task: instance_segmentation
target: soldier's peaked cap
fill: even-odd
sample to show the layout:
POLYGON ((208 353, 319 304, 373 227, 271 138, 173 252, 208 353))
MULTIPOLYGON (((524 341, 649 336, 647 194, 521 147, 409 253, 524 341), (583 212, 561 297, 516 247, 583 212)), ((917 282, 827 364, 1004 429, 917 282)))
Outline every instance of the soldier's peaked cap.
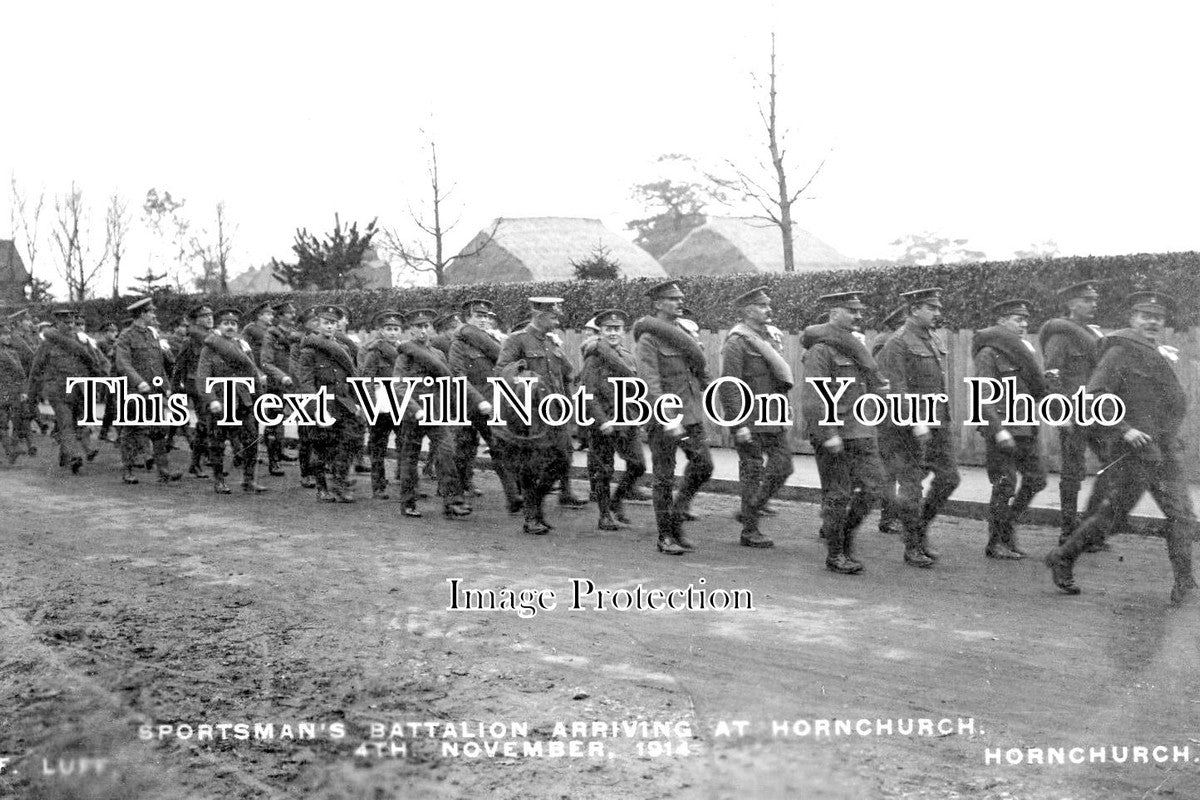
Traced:
POLYGON ((406 316, 406 322, 408 326, 426 323, 432 323, 438 318, 438 311, 428 308, 420 308, 409 311, 406 316))
POLYGON ((213 314, 213 309, 209 306, 205 304, 201 304, 191 308, 187 313, 187 317, 192 320, 194 320, 202 316, 211 315, 213 314))
POLYGON ((850 309, 860 309, 865 308, 865 304, 861 301, 861 291, 854 290, 844 292, 827 294, 820 297, 819 300, 826 308, 840 307, 850 309))
POLYGON ((1056 294, 1064 301, 1068 301, 1075 298, 1096 298, 1100 296, 1097 287, 1104 281, 1096 280, 1087 280, 1059 289, 1056 294))
POLYGON ((534 311, 561 311, 560 305, 564 302, 562 297, 543 296, 529 297, 529 302, 530 308, 534 311))
POLYGON ((629 315, 625 312, 619 309, 612 308, 603 310, 598 312, 593 319, 598 328, 608 325, 615 325, 619 324, 627 327, 629 323, 629 315))
POLYGON ((149 297, 145 297, 127 306, 127 310, 135 315, 139 315, 146 312, 154 309, 153 299, 149 297))
POLYGON ((480 298, 474 298, 466 301, 461 304, 462 312, 468 315, 475 314, 483 314, 495 316, 494 303, 488 300, 480 298))
POLYGON ((734 306, 739 308, 747 305, 758 304, 769 302, 769 297, 767 293, 767 287, 761 286, 748 291, 734 299, 734 306))
POLYGON ((309 309, 307 313, 310 318, 314 316, 336 322, 341 318, 341 312, 337 306, 331 305, 316 305, 309 309))
POLYGON ((289 299, 275 304, 272 308, 277 314, 281 314, 289 312, 296 312, 296 306, 289 299))
POLYGON ((271 301, 265 301, 252 308, 250 314, 252 317, 256 317, 268 310, 274 310, 271 301))
POLYGON ((1013 298, 1001 301, 993 305, 990 310, 993 316, 997 317, 1004 316, 1020 315, 1027 317, 1031 315, 1031 308, 1032 304, 1030 300, 1019 298, 1013 298))
POLYGON ((220 323, 221 321, 231 320, 236 322, 240 320, 242 313, 239 309, 232 307, 225 307, 214 312, 214 322, 220 323))
POLYGON ((1164 293, 1150 290, 1132 292, 1126 299, 1126 303, 1131 310, 1161 314, 1165 316, 1170 314, 1174 311, 1175 301, 1164 293))
POLYGON ((110 329, 118 330, 118 326, 116 322, 111 320, 104 323, 100 326, 99 330, 105 330, 110 329))
POLYGON ((60 309, 55 309, 52 313, 57 319, 62 320, 74 319, 80 316, 79 312, 77 310, 69 308, 64 308, 60 309))
POLYGON ((386 325, 397 325, 403 327, 404 323, 404 316, 400 311, 394 310, 384 310, 375 314, 373 320, 374 327, 382 327, 386 325))
POLYGON ((908 304, 912 305, 924 303, 937 308, 942 308, 941 287, 928 287, 907 292, 901 293, 900 297, 904 299, 908 304))
POLYGON ((676 281, 671 280, 660 283, 650 288, 646 293, 648 297, 654 300, 673 298, 681 298, 685 295, 678 285, 676 281))

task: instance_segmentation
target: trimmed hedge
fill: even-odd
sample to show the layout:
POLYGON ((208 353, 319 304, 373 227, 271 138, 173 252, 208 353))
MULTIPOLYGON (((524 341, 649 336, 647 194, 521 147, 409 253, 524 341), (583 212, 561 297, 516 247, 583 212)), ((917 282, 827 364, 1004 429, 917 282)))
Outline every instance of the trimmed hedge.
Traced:
MULTIPOLYGON (((980 328, 992 322, 987 309, 1004 298, 1023 297, 1032 301, 1034 312, 1031 328, 1062 312, 1054 290, 1082 280, 1105 280, 1096 323, 1112 329, 1127 326, 1127 314, 1120 300, 1136 289, 1157 289, 1174 298, 1179 311, 1167 324, 1176 329, 1195 327, 1200 320, 1200 252, 1080 257, 951 265, 882 267, 787 274, 690 277, 677 280, 687 295, 686 303, 703 329, 726 329, 738 320, 730 300, 757 286, 766 284, 772 297, 776 324, 795 332, 817 320, 820 295, 852 289, 862 290, 875 322, 898 304, 900 292, 932 285, 943 286, 945 326, 954 329, 980 328)), ((232 305, 248 310, 264 300, 291 299, 300 309, 318 303, 333 303, 349 307, 354 328, 368 327, 372 314, 383 309, 454 308, 469 298, 482 297, 494 300, 502 322, 507 326, 527 318, 529 295, 563 296, 568 327, 578 327, 597 310, 616 306, 637 315, 651 308, 645 293, 656 279, 610 281, 562 281, 522 284, 481 284, 397 289, 302 292, 230 296, 166 295, 156 298, 160 321, 165 324, 202 300, 216 307, 232 305)), ((95 300, 81 304, 89 324, 125 318, 132 298, 95 300)), ((34 309, 48 315, 50 306, 34 309)))

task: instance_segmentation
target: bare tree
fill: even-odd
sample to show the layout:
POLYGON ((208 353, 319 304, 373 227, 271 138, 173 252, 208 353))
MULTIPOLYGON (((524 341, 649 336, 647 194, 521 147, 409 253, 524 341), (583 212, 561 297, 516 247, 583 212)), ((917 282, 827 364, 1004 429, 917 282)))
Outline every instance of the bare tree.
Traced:
POLYGON ((113 261, 112 298, 120 298, 119 279, 121 262, 125 254, 125 241, 130 229, 131 216, 128 210, 128 202, 114 192, 110 198, 106 214, 106 236, 107 246, 113 261))
POLYGON ((792 207, 810 187, 824 166, 824 158, 798 189, 789 188, 786 163, 787 150, 785 144, 786 132, 779 131, 777 113, 777 83, 775 33, 771 33, 770 70, 767 88, 767 105, 758 104, 759 115, 766 132, 770 166, 759 161, 758 177, 729 160, 725 162, 733 177, 709 174, 708 178, 719 186, 737 194, 744 200, 753 201, 762 211, 754 216, 779 227, 782 239, 785 273, 795 270, 792 207))
POLYGON ((188 232, 191 224, 183 215, 181 211, 187 200, 175 200, 167 189, 160 194, 156 188, 151 188, 147 192, 143 205, 143 221, 162 241, 170 245, 176 266, 173 276, 176 290, 183 291, 190 271, 187 266, 192 254, 190 250, 188 232))
POLYGON ((40 219, 45 200, 45 190, 39 192, 36 201, 31 204, 28 195, 19 186, 14 172, 10 176, 11 197, 10 212, 10 224, 14 240, 20 235, 25 253, 26 268, 30 278, 29 300, 36 302, 43 299, 49 288, 49 282, 38 278, 34 271, 41 242, 40 219))
POLYGON ((70 193, 56 196, 54 202, 56 219, 50 236, 58 249, 61 261, 58 270, 67 283, 69 300, 82 301, 89 296, 96 276, 109 257, 109 244, 106 240, 104 252, 97 258, 93 256, 90 240, 90 216, 83 201, 82 190, 72 181, 70 193))
POLYGON ((210 232, 207 228, 201 231, 202 236, 193 236, 190 241, 192 256, 201 261, 201 273, 195 280, 196 289, 206 293, 228 294, 228 263, 238 226, 230 223, 226 215, 225 202, 221 201, 216 204, 215 229, 210 232))
POLYGON ((400 259, 406 267, 418 273, 433 272, 437 286, 445 286, 445 269, 457 259, 477 255, 492 241, 501 223, 500 219, 496 220, 489 231, 473 240, 470 248, 447 258, 444 249, 444 238, 458 225, 460 218, 449 224, 443 223, 444 205, 454 190, 455 186, 443 190, 440 180, 436 143, 430 138, 428 170, 432 202, 426 214, 419 213, 409 206, 409 215, 416 226, 427 238, 416 241, 408 240, 393 228, 384 227, 381 231, 380 244, 387 253, 400 259))

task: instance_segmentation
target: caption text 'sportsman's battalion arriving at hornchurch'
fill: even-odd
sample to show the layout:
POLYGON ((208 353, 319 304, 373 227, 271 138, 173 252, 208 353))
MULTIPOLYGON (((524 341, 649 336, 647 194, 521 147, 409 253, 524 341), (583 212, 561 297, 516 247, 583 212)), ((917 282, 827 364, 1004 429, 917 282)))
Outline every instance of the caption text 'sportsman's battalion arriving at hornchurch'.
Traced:
MULTIPOLYGON (((91 337, 78 310, 60 309, 37 332, 28 308, 7 315, 0 325, 0 443, 9 466, 37 453, 35 437, 48 431, 39 414, 40 403, 51 410, 63 474, 79 476, 98 453, 82 386, 67 388, 71 378, 124 379, 123 391, 105 391, 101 441, 116 427, 125 484, 138 484, 141 469, 155 469, 162 487, 178 486, 180 472, 172 469, 173 426, 127 423, 121 409, 183 404, 193 423, 182 427, 192 450, 188 475, 211 479, 216 494, 228 494, 229 459, 246 494, 260 495, 298 459, 301 485, 326 502, 356 502, 351 474, 367 439, 373 501, 398 500, 401 517, 421 517, 418 461, 426 440, 445 517, 471 524, 475 461, 481 439, 492 457, 508 513, 523 515, 523 532, 540 535, 553 531, 544 507, 547 494, 562 485, 561 507, 585 505, 570 495, 569 471, 576 438, 585 443, 599 531, 619 531, 637 523, 627 503, 638 498, 637 480, 650 470, 657 551, 678 556, 697 549, 684 524, 695 519, 691 502, 714 473, 704 419, 726 423, 738 458, 740 544, 769 549, 788 529, 769 504, 792 472, 790 393, 795 393, 821 481, 821 529, 828 570, 850 576, 868 571, 854 549, 860 526, 878 505, 882 532, 904 532, 903 563, 928 570, 939 562, 928 529, 959 484, 949 403, 928 400, 948 392, 941 289, 927 286, 900 294, 889 313, 866 307, 863 291, 846 289, 820 297, 822 321, 802 328, 803 375, 794 375, 778 324, 800 329, 801 320, 773 320, 769 288, 756 288, 730 300, 738 320, 721 344, 715 384, 699 329, 688 316, 678 281, 651 286, 645 308, 595 310, 576 367, 563 348, 564 300, 531 296, 528 321, 504 333, 493 302, 477 297, 448 312, 420 308, 382 311, 366 323, 373 333, 362 343, 350 333, 347 309, 327 304, 300 313, 287 301, 250 310, 195 305, 169 335, 161 331, 152 299, 132 303, 122 326, 105 321, 91 337), (286 454, 282 425, 263 425, 252 412, 258 399, 304 393, 310 417, 320 389, 331 425, 298 425, 299 458, 286 454), (639 380, 650 404, 676 399, 672 411, 643 425, 622 424, 613 382, 639 380), (589 394, 579 425, 546 419, 551 394, 570 398, 577 388, 589 394), (391 420, 385 400, 406 389, 397 379, 418 379, 402 419, 391 420), (494 397, 521 395, 530 378, 535 411, 526 419, 508 402, 492 407, 494 397), (371 425, 353 381, 371 379, 380 415, 371 425), (895 414, 871 425, 853 413, 864 400, 875 400, 895 414), (206 384, 219 377, 253 379, 253 388, 222 393, 206 384), (433 424, 447 405, 467 411, 453 426, 433 424), (397 491, 389 491, 388 452, 395 452, 397 491), (868 318, 881 330, 872 344, 863 336, 868 318), (681 480, 675 476, 678 451, 687 459, 681 480), (266 457, 266 475, 258 474, 260 446, 266 457), (617 456, 626 468, 615 486, 617 456), (218 424, 231 413, 239 425, 218 424), (454 378, 447 394, 435 387, 454 378)), ((1058 290, 1063 315, 1040 325, 1037 349, 1027 336, 1034 303, 1015 297, 992 305, 986 326, 972 335, 972 378, 1037 401, 1055 395, 1111 395, 1124 403, 1124 417, 1112 425, 1056 425, 1062 453, 1060 537, 1043 560, 1062 593, 1079 593, 1073 568, 1082 551, 1100 551, 1147 491, 1163 512, 1174 603, 1194 596, 1191 544, 1197 524, 1180 458, 1179 430, 1189 403, 1175 370, 1177 351, 1163 342, 1173 303, 1159 291, 1139 291, 1124 300, 1129 327, 1105 335, 1092 321, 1104 289, 1099 281, 1083 281, 1058 290), (1089 449, 1104 467, 1082 509, 1079 498, 1089 449)), ((1047 485, 1037 420, 1008 417, 1005 403, 984 403, 981 418, 962 431, 982 438, 991 490, 983 555, 1005 561, 1027 556, 1017 528, 1035 496, 1047 485)))

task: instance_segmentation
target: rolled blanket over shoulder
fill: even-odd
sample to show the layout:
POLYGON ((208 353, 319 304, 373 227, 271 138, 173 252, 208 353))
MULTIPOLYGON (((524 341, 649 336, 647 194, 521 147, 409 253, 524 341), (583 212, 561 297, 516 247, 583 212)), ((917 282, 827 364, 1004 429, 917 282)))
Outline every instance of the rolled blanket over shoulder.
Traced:
POLYGON ((691 371, 698 376, 707 375, 707 362, 700 346, 692 336, 675 324, 665 322, 654 317, 646 316, 637 320, 632 328, 635 341, 645 334, 651 334, 681 351, 691 371))
POLYGON ((789 390, 795 385, 792 371, 773 341, 766 340, 756 331, 744 323, 739 323, 730 331, 730 335, 739 335, 746 339, 765 359, 774 377, 789 390))

